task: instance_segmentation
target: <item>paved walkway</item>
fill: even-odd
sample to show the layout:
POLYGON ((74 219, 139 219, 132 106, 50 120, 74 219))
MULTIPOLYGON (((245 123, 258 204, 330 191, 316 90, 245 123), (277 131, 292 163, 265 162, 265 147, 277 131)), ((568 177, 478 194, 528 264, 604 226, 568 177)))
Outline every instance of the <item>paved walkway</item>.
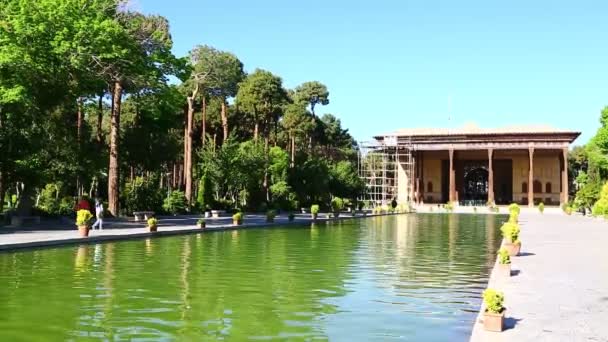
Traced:
POLYGON ((475 342, 484 341, 498 342, 507 341, 608 341, 608 224, 605 220, 579 216, 568 216, 561 214, 541 214, 523 211, 520 220, 522 224, 522 255, 512 258, 512 278, 500 278, 494 271, 491 277, 489 287, 503 291, 505 295, 507 330, 501 333, 486 332, 478 321, 475 325, 471 340, 475 342))
MULTIPOLYGON (((158 233, 149 233, 145 222, 137 222, 122 220, 106 220, 103 230, 91 230, 88 238, 80 238, 72 220, 67 220, 63 223, 56 221, 25 228, 0 227, 0 251, 34 247, 53 246, 69 244, 88 243, 154 236, 160 236, 196 233, 202 231, 196 227, 196 223, 200 216, 179 216, 175 217, 159 217, 158 233)), ((275 218, 275 223, 267 223, 265 215, 255 215, 247 214, 242 226, 232 226, 232 217, 206 218, 206 230, 219 230, 261 227, 291 224, 311 224, 310 214, 302 214, 296 215, 294 222, 289 222, 286 215, 280 215, 275 218)), ((317 222, 327 221, 327 214, 323 213, 319 215, 317 222)), ((353 218, 352 214, 342 213, 339 218, 353 218)))

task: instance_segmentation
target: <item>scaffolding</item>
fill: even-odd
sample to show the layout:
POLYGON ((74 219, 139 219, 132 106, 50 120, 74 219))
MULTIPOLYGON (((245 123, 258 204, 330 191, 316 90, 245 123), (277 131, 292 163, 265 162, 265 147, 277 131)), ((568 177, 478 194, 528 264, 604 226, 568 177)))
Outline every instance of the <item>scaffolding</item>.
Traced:
POLYGON ((400 204, 406 204, 411 205, 414 201, 414 180, 413 180, 415 161, 412 155, 412 146, 411 139, 407 138, 398 139, 394 136, 385 136, 384 138, 373 141, 359 142, 359 151, 358 166, 360 178, 364 181, 366 192, 359 198, 369 207, 384 206, 395 200, 400 204))

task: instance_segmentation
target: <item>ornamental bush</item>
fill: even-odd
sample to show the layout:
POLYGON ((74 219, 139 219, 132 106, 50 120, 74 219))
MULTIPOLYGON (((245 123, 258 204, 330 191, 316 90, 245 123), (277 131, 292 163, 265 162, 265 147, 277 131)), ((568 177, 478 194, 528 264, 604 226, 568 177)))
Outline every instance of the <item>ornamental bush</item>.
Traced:
POLYGON ((239 224, 243 222, 243 216, 242 212, 236 212, 232 217, 233 221, 235 221, 239 223, 239 224))
POLYGON ((519 241, 520 226, 518 224, 510 222, 506 222, 501 228, 501 231, 503 236, 508 242, 513 243, 518 243, 519 241))
POLYGON ((608 214, 608 181, 602 188, 599 199, 593 206, 592 210, 592 214, 595 216, 603 216, 607 214, 608 214))
POLYGON ((341 211, 344 207, 344 200, 339 197, 334 197, 331 201, 331 207, 333 212, 337 212, 341 211))
POLYGON ((313 206, 312 204, 310 211, 311 209, 311 214, 318 214, 320 210, 320 209, 319 205, 315 204, 313 206))
POLYGON ((275 210, 268 210, 266 214, 266 217, 267 221, 273 221, 277 214, 275 210))
POLYGON ((516 213, 518 215, 520 214, 520 210, 521 210, 518 204, 517 203, 513 203, 509 205, 509 213, 516 213))
POLYGON ((486 306, 486 311, 490 313, 496 314, 500 314, 504 309, 504 294, 495 290, 491 289, 486 289, 483 293, 483 299, 486 306))
POLYGON ((78 226, 89 225, 90 221, 94 218, 90 211, 85 209, 82 209, 77 211, 76 224, 78 226))
POLYGON ((169 195, 164 201, 163 206, 163 210, 171 214, 175 215, 186 212, 186 200, 184 192, 177 190, 173 190, 169 195))
POLYGON ((542 202, 541 201, 538 207, 539 212, 542 214, 544 213, 545 207, 544 203, 542 202))
POLYGON ((147 220, 147 225, 150 227, 156 227, 158 224, 158 220, 156 218, 152 217, 147 220))
POLYGON ((500 248, 500 249, 497 254, 498 254, 498 260, 500 264, 510 264, 511 262, 509 252, 504 248, 500 248))

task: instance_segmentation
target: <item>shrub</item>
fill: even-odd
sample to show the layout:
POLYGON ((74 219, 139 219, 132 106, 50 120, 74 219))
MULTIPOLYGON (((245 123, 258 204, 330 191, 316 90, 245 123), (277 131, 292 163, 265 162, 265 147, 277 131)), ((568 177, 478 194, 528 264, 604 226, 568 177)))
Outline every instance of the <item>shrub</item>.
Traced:
POLYGON ((600 195, 599 199, 593 206, 592 210, 592 214, 596 216, 608 214, 608 182, 603 185, 600 195))
POLYGON ((518 243, 519 241, 519 237, 520 229, 519 225, 515 223, 507 222, 501 227, 501 231, 504 238, 509 242, 514 243, 518 243))
POLYGON ((199 185, 197 197, 197 203, 199 210, 203 212, 207 211, 210 207, 212 199, 212 190, 210 182, 210 176, 209 178, 205 172, 199 181, 199 185))
POLYGON ((273 221, 277 214, 275 210, 268 210, 266 214, 267 221, 273 221))
POLYGON ((444 207, 446 211, 451 212, 454 210, 454 204, 451 202, 449 202, 445 204, 444 207))
POLYGON ((289 222, 294 221, 295 217, 296 216, 292 213, 289 213, 288 218, 288 220, 291 221, 289 222))
POLYGON ((123 208, 128 214, 137 211, 153 211, 158 212, 163 209, 163 202, 164 192, 159 188, 158 183, 154 177, 151 179, 145 179, 142 177, 136 177, 133 181, 127 182, 125 188, 121 195, 121 200, 124 205, 123 208))
POLYGON ((206 222, 207 221, 203 218, 199 218, 197 221, 197 225, 205 224, 206 222))
POLYGON ((514 223, 517 224, 518 222, 518 218, 519 216, 517 212, 515 211, 510 211, 509 220, 510 223, 514 223))
POLYGON ((173 190, 169 195, 164 201, 163 205, 163 209, 167 212, 171 214, 176 215, 182 213, 186 211, 186 200, 184 192, 177 190, 173 190))
POLYGON ((366 204, 362 201, 359 201, 357 204, 358 210, 361 211, 364 209, 365 205, 366 204))
POLYGON ((572 207, 568 206, 565 211, 567 215, 571 215, 573 211, 572 207))
POLYGON ((374 206, 373 212, 374 214, 378 214, 378 215, 382 214, 383 210, 381 206, 376 206, 375 208, 374 206))
POLYGON ((486 311, 490 313, 496 314, 500 314, 504 309, 504 293, 496 291, 492 289, 486 289, 483 293, 483 299, 486 306, 486 311))
POLYGON ((312 205, 310 210, 311 212, 311 214, 318 214, 320 210, 320 209, 319 205, 315 204, 313 205, 312 205))
POLYGON ((520 214, 521 209, 517 203, 513 203, 509 205, 508 209, 510 214, 515 213, 518 215, 520 214))
POLYGON ((90 222, 93 218, 93 216, 90 211, 89 211, 85 209, 82 209, 77 211, 76 224, 78 226, 89 225, 90 222))
POLYGON ((334 197, 331 201, 331 207, 333 212, 337 212, 341 211, 344 207, 344 200, 338 197, 334 197))
POLYGON ((232 217, 233 221, 235 221, 239 223, 239 224, 243 222, 243 216, 242 212, 236 212, 232 217))
POLYGON ((152 217, 147 220, 147 225, 150 227, 156 227, 158 224, 158 220, 156 218, 152 217))
POLYGON ((545 206, 543 202, 540 202, 539 207, 538 205, 538 209, 541 214, 544 213, 545 206))
POLYGON ((388 208, 388 213, 392 213, 391 214, 395 213, 395 208, 391 206, 389 207, 388 208))
POLYGON ((508 250, 507 250, 504 248, 500 248, 500 249, 498 252, 498 260, 500 264, 510 264, 511 262, 508 250))

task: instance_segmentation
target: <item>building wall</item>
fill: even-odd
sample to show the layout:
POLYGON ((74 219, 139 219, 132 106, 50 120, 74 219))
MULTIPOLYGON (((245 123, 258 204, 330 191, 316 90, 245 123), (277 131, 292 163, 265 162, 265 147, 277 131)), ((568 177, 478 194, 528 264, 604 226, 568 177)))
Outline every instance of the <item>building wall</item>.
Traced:
POLYGON ((428 155, 430 156, 425 156, 423 166, 423 178, 424 182, 423 193, 423 201, 426 203, 437 203, 442 201, 442 160, 437 156, 428 155), (431 182, 433 192, 429 191, 429 182, 431 182))
MULTIPOLYGON (((534 155, 534 181, 541 181, 542 189, 541 193, 535 192, 534 197, 535 201, 542 201, 547 204, 559 204, 560 200, 561 182, 561 170, 560 161, 558 155, 534 155), (547 194, 547 183, 551 183, 551 192, 547 194)), ((528 193, 522 193, 522 183, 528 183, 528 176, 529 160, 528 156, 517 156, 513 158, 513 192, 514 202, 523 203, 523 199, 528 197, 528 193)))

